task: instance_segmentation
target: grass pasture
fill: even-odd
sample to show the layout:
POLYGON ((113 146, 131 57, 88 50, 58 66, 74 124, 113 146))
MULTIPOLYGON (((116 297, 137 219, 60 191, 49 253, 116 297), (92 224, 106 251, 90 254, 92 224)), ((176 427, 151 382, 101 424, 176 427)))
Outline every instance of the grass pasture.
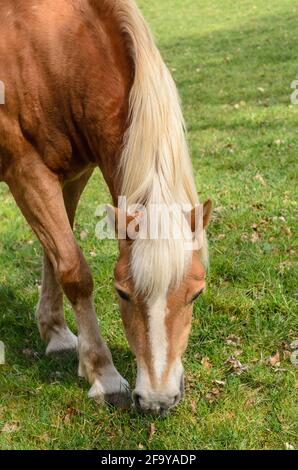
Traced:
MULTIPOLYGON (((212 197, 215 209, 209 232, 211 261, 207 291, 196 304, 191 338, 185 359, 186 375, 186 397, 176 410, 164 418, 143 416, 133 411, 121 411, 111 407, 100 407, 87 399, 88 384, 76 377, 76 360, 61 361, 44 357, 45 347, 39 337, 34 315, 41 275, 41 249, 4 185, 0 185, 0 340, 6 344, 6 366, 0 366, 0 449, 284 449, 298 446, 298 382, 297 369, 291 361, 291 343, 298 338, 297 293, 297 254, 295 244, 298 211, 297 204, 298 106, 290 104, 291 84, 298 76, 297 53, 298 33, 297 24, 298 6, 294 0, 241 0, 237 2, 230 0, 140 0, 140 5, 152 27, 165 59, 173 73, 182 97, 197 185, 201 198, 212 197)), ((108 342, 119 370, 133 384, 135 379, 135 362, 125 339, 113 289, 113 268, 117 255, 116 242, 96 240, 94 212, 98 204, 110 201, 100 174, 96 173, 84 195, 79 208, 75 231, 93 271, 95 283, 95 302, 103 333, 108 342)), ((66 303, 65 308, 69 323, 75 332, 76 327, 70 307, 66 303)))

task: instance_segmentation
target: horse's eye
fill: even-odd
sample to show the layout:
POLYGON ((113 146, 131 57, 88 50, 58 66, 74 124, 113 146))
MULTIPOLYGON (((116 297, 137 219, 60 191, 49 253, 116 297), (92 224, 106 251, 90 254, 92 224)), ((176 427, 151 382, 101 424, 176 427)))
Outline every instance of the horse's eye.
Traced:
POLYGON ((117 292, 120 298, 126 301, 130 301, 131 300, 130 295, 126 292, 122 290, 118 289, 116 289, 117 292))
POLYGON ((195 294, 192 298, 191 303, 192 303, 203 293, 204 289, 201 289, 200 291, 195 294))

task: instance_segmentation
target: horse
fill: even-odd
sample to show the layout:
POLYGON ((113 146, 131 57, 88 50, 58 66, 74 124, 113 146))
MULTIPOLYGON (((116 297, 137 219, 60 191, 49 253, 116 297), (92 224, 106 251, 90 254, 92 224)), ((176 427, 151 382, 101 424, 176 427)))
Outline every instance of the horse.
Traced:
POLYGON ((76 349, 79 357, 78 374, 87 379, 90 385, 89 397, 118 405, 128 398, 142 412, 164 413, 176 406, 182 398, 184 389, 184 373, 182 358, 188 344, 194 301, 205 289, 208 252, 206 230, 212 211, 210 199, 201 206, 196 190, 179 95, 173 79, 162 58, 148 25, 134 0, 26 0, 0 0, 0 79, 5 87, 5 103, 0 106, 0 180, 7 184, 18 206, 42 245, 44 251, 42 285, 36 313, 41 338, 47 343, 46 355, 76 349), (132 394, 127 382, 115 368, 110 351, 99 330, 93 299, 93 280, 91 271, 75 238, 73 228, 76 209, 82 194, 95 168, 100 168, 114 204, 107 209, 117 228, 124 215, 126 229, 131 222, 139 228, 141 211, 125 212, 118 204, 118 196, 125 196, 128 205, 141 205, 145 210, 154 204, 168 208, 189 205, 187 228, 192 238, 192 249, 185 249, 186 235, 165 239, 119 237, 119 257, 115 269, 115 285, 126 337, 137 362, 137 380, 132 394), (78 331, 78 338, 67 326, 63 310, 63 295, 68 298, 75 313, 78 331), (200 246, 195 245, 196 217, 198 207, 202 207, 203 240, 200 246))

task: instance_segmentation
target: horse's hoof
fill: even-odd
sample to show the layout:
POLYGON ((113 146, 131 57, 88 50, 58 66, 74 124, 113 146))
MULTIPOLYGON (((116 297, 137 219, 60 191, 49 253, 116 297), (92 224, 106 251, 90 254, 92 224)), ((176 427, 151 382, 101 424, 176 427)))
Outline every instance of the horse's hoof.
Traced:
POLYGON ((65 328, 56 333, 53 334, 48 345, 46 349, 46 355, 51 355, 64 352, 77 351, 78 347, 78 340, 76 336, 67 328, 65 328))
POLYGON ((117 379, 111 379, 110 383, 103 384, 97 379, 92 386, 87 396, 100 404, 106 403, 125 409, 130 407, 132 403, 131 397, 131 393, 130 388, 128 382, 119 375, 118 374, 117 379))

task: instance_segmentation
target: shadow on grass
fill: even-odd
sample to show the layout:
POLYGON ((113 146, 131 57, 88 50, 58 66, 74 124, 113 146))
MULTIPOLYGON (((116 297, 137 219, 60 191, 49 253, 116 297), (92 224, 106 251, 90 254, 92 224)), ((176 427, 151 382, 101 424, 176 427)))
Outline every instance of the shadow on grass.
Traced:
MULTIPOLYGON (((6 361, 8 370, 12 367, 19 371, 23 370, 25 375, 30 375, 30 368, 34 374, 34 380, 46 383, 50 383, 56 381, 64 384, 77 383, 83 384, 85 382, 77 377, 78 361, 78 356, 76 352, 67 352, 50 356, 45 355, 46 344, 40 338, 34 312, 36 307, 23 297, 19 297, 12 287, 0 284, 0 340, 4 342, 6 349, 6 361)), ((115 365, 122 374, 130 381, 132 380, 132 370, 134 367, 134 361, 133 356, 129 349, 124 347, 110 345, 111 350, 115 365)), ((85 381, 87 389, 88 384, 85 381)))

